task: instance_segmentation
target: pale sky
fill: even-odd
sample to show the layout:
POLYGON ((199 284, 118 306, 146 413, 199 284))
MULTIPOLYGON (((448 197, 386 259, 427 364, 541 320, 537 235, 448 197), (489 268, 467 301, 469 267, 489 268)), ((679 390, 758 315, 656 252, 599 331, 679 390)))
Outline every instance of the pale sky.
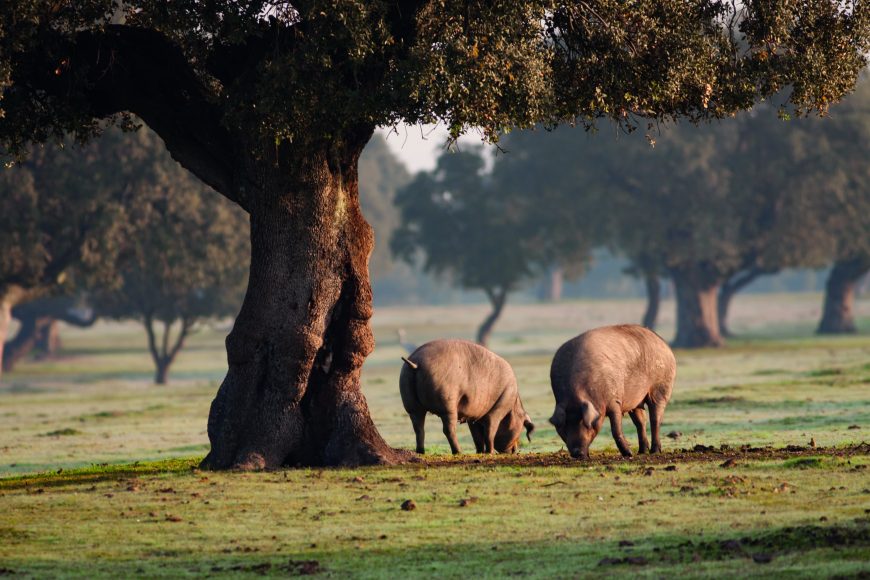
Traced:
MULTIPOLYGON (((378 129, 384 136, 389 147, 407 166, 412 173, 431 170, 435 168, 437 157, 443 152, 448 136, 448 130, 442 125, 398 125, 395 130, 386 128, 378 129)), ((473 132, 460 138, 459 143, 460 148, 464 144, 481 144, 481 139, 473 132)), ((491 163, 487 163, 487 170, 491 164, 491 163)))

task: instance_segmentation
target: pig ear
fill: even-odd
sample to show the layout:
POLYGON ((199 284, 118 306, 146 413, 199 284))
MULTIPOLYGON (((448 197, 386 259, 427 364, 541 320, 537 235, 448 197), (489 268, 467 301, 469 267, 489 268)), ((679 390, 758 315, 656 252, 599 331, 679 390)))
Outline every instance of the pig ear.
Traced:
POLYGON ((527 431, 527 438, 530 443, 531 441, 531 436, 535 429, 535 425, 532 422, 528 414, 525 415, 524 426, 527 431))
POLYGON ((582 419, 584 424, 588 429, 592 429, 594 424, 601 414, 596 410, 592 404, 588 403, 584 403, 582 407, 582 419))
POLYGON ((557 405, 552 416, 548 421, 556 427, 560 427, 565 424, 566 416, 565 409, 562 407, 557 405))

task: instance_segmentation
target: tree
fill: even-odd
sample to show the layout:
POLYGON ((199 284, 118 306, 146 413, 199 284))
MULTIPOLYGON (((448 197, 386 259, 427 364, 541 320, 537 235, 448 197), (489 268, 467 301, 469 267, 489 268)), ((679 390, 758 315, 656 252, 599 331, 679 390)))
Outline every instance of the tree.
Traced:
POLYGON ((14 338, 5 345, 2 363, 4 373, 8 372, 35 349, 42 350, 42 356, 49 357, 55 355, 59 347, 58 322, 85 328, 92 326, 98 320, 95 311, 83 304, 81 298, 64 294, 49 296, 20 304, 12 309, 12 316, 19 321, 19 328, 14 338))
POLYGON ((135 114, 162 137, 173 157, 220 193, 242 206, 251 216, 252 261, 246 300, 227 342, 229 370, 210 411, 208 467, 257 468, 299 463, 324 465, 392 462, 408 456, 389 448, 377 432, 360 389, 361 364, 372 349, 370 286, 367 267, 373 236, 359 209, 358 158, 377 125, 443 121, 455 135, 476 126, 491 140, 508 127, 610 117, 632 126, 642 118, 719 118, 789 85, 793 105, 800 111, 826 107, 850 89, 865 60, 868 22, 866 6, 816 0, 796 5, 749 2, 738 9, 721 2, 671 0, 628 6, 617 2, 563 3, 540 0, 472 4, 450 0, 347 0, 284 2, 179 0, 174 2, 85 0, 72 3, 43 0, 9 0, 0 6, 0 87, 3 91, 0 142, 16 153, 30 140, 44 141, 72 130, 82 138, 93 136, 96 120, 135 114))
POLYGON ((95 289, 94 301, 100 314, 114 318, 139 320, 146 329, 149 350, 155 365, 155 384, 167 384, 169 370, 196 325, 206 320, 236 314, 244 296, 249 248, 249 228, 243 212, 227 200, 211 199, 215 194, 172 161, 162 147, 153 155, 163 158, 159 174, 155 176, 149 191, 143 192, 128 218, 130 225, 128 233, 120 243, 117 268, 118 285, 101 291, 95 289))
POLYGON ((0 171, 0 309, 0 360, 13 308, 38 298, 70 292, 77 286, 108 282, 112 275, 111 266, 117 250, 117 243, 123 236, 127 213, 134 203, 141 186, 146 184, 151 170, 146 154, 154 135, 126 134, 113 130, 107 132, 104 138, 85 147, 75 146, 68 138, 59 146, 34 146, 26 161, 0 171))
POLYGON ((380 237, 382 243, 376 243, 369 264, 372 278, 388 274, 393 266, 389 244, 389 240, 398 223, 399 217, 394 202, 396 191, 407 184, 412 179, 405 166, 388 147, 384 138, 376 134, 369 142, 360 158, 359 166, 360 184, 360 203, 362 211, 372 226, 375 234, 380 237))
MULTIPOLYGON (((734 189, 754 191, 758 206, 757 219, 742 221, 743 248, 741 265, 722 286, 719 296, 719 317, 723 332, 727 332, 726 318, 729 304, 737 292, 760 276, 792 267, 820 267, 833 260, 854 258, 867 251, 870 237, 870 222, 866 216, 870 208, 870 175, 865 167, 870 139, 870 84, 866 80, 859 83, 855 94, 851 95, 826 119, 794 119, 784 122, 760 115, 740 118, 740 138, 731 163, 736 167, 734 189)), ((839 295, 835 282, 833 295, 839 295)), ((831 312, 844 310, 833 306, 831 312)))
POLYGON ((502 313, 509 293, 533 272, 534 257, 520 232, 523 209, 512 205, 495 190, 486 184, 482 174, 484 163, 479 150, 465 152, 448 152, 439 157, 436 169, 431 173, 421 173, 408 185, 397 192, 396 203, 402 215, 401 224, 392 235, 391 246, 395 255, 411 265, 415 264, 420 253, 424 254, 423 271, 450 278, 463 288, 483 290, 492 307, 492 311, 478 328, 477 342, 486 346, 496 322, 502 313))

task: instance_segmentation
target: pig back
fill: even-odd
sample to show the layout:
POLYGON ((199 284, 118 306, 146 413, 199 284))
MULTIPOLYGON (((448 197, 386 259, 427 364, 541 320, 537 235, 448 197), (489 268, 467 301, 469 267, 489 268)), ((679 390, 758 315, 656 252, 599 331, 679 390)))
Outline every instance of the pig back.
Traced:
POLYGON ((443 339, 424 344, 407 358, 419 366, 413 371, 416 375, 416 394, 422 406, 434 413, 456 411, 461 418, 477 419, 487 414, 499 400, 506 398, 512 404, 517 395, 516 379, 510 365, 502 358, 476 343, 457 339, 443 339))
POLYGON ((655 333, 639 325, 618 325, 592 329, 565 343, 557 352, 551 367, 551 381, 557 401, 575 402, 582 398, 603 406, 616 402, 625 410, 637 408, 650 391, 666 389, 668 393, 659 393, 668 399, 675 374, 676 363, 672 352, 666 343, 655 333))

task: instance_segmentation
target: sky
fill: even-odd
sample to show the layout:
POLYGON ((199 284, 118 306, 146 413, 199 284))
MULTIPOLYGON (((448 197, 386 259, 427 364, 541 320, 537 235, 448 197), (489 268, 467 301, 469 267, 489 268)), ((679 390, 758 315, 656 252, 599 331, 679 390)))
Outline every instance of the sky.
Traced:
MULTIPOLYGON (((384 128, 378 129, 384 136, 389 147, 407 166, 412 173, 434 169, 438 157, 444 150, 448 135, 447 129, 442 125, 398 125, 394 128, 384 128)), ((459 139, 459 146, 482 143, 480 138, 473 133, 459 139)), ((488 156, 487 170, 491 165, 491 156, 488 156)))

